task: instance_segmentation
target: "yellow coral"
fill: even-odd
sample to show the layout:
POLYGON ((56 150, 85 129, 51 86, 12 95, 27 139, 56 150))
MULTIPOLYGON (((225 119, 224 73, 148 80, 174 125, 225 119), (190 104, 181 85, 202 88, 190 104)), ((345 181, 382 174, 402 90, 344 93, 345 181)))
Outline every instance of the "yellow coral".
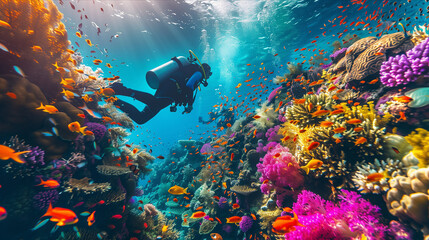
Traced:
POLYGON ((388 113, 382 116, 379 115, 375 109, 374 104, 371 100, 364 105, 353 106, 349 108, 346 103, 342 103, 343 108, 345 111, 344 116, 349 119, 356 118, 357 118, 363 121, 366 120, 378 127, 383 127, 390 121, 392 116, 388 113))
POLYGON ((420 162, 418 166, 421 168, 427 167, 429 164, 429 131, 426 130, 421 128, 417 128, 416 131, 418 132, 413 132, 404 138, 412 145, 413 149, 412 152, 414 155, 419 161, 420 162))

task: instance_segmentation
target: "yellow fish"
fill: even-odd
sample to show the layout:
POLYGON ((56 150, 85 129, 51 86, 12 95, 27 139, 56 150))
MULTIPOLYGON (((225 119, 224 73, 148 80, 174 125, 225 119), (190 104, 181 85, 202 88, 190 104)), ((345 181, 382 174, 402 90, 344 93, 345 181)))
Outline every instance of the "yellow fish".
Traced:
POLYGON ((186 192, 188 188, 185 188, 185 189, 179 186, 176 185, 172 187, 167 191, 171 194, 176 195, 189 194, 186 192))
POLYGON ((40 104, 42 105, 38 108, 35 109, 38 110, 44 110, 42 111, 47 112, 51 114, 58 112, 58 109, 55 107, 51 105, 43 105, 43 103, 40 104))
POLYGON ((0 160, 6 160, 11 159, 19 163, 26 163, 18 157, 22 154, 27 153, 32 151, 29 151, 15 152, 15 150, 6 146, 2 145, 0 145, 0 160))
POLYGON ((85 126, 86 127, 81 127, 79 122, 76 121, 71 123, 68 126, 68 127, 71 132, 79 132, 85 135, 85 132, 84 132, 87 127, 85 126))
POLYGON ((64 90, 60 93, 63 93, 65 97, 68 97, 66 98, 71 99, 75 97, 74 93, 70 91, 63 89, 64 90))
POLYGON ((305 166, 300 167, 307 173, 305 174, 309 174, 310 169, 311 170, 315 170, 322 166, 323 164, 323 162, 317 159, 313 159, 305 166))
POLYGON ((164 225, 162 228, 162 233, 165 233, 168 229, 168 225, 164 225))

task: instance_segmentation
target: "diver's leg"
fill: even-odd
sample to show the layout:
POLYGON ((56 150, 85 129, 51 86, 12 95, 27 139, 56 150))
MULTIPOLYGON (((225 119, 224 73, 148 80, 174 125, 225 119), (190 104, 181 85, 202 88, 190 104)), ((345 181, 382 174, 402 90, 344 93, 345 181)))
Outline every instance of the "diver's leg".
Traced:
POLYGON ((144 110, 140 112, 137 108, 132 105, 131 104, 119 99, 115 101, 115 105, 119 106, 119 110, 120 109, 124 112, 134 121, 138 124, 143 124, 145 123, 155 116, 158 112, 172 103, 171 99, 162 98, 164 99, 157 99, 149 105, 145 106, 144 110))
POLYGON ((135 90, 125 87, 122 83, 119 83, 117 82, 109 86, 115 91, 115 95, 120 95, 132 97, 137 100, 148 105, 149 105, 157 100, 156 99, 153 95, 148 93, 135 90))

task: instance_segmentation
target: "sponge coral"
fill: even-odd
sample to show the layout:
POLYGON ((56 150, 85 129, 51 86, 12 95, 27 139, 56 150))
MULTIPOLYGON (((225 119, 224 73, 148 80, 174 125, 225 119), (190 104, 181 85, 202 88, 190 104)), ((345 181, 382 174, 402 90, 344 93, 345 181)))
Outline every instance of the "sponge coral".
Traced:
POLYGON ((276 146, 267 152, 267 153, 261 161, 262 163, 257 164, 258 171, 262 173, 261 182, 268 180, 271 182, 271 188, 279 189, 291 187, 292 188, 296 188, 302 185, 304 181, 303 177, 299 171, 299 166, 295 158, 289 151, 287 148, 283 147, 278 143, 276 146))
POLYGON ((418 169, 410 169, 407 174, 407 176, 399 176, 392 179, 389 182, 391 188, 387 194, 387 203, 390 213, 402 220, 402 221, 411 223, 413 227, 422 231, 425 236, 429 236, 429 197, 428 193, 429 187, 429 168, 422 168, 418 169))
POLYGON ((418 132, 413 132, 409 135, 404 138, 411 144, 413 148, 412 152, 414 155, 419 161, 419 167, 427 167, 429 164, 429 131, 426 130, 421 128, 417 128, 416 131, 418 132))

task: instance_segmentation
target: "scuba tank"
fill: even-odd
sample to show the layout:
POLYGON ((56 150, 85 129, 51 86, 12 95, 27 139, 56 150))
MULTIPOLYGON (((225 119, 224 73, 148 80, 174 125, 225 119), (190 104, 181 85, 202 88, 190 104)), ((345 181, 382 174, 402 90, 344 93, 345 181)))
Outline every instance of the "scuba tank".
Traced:
POLYGON ((153 89, 158 89, 160 83, 168 79, 171 75, 172 74, 181 68, 189 65, 192 63, 186 57, 180 56, 178 57, 174 57, 169 61, 151 70, 146 73, 146 80, 149 86, 153 89))

